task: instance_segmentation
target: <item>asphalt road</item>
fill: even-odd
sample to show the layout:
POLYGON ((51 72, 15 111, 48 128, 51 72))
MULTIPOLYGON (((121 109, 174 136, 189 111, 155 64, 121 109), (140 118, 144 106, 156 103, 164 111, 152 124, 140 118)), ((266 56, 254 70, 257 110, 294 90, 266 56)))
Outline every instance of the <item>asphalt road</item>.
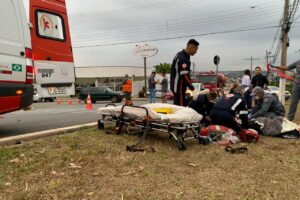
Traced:
MULTIPOLYGON (((33 109, 28 111, 23 111, 23 110, 5 114, 1 116, 0 121, 0 138, 35 132, 40 131, 65 127, 69 126, 78 125, 95 122, 99 119, 99 114, 97 113, 97 109, 105 106, 108 102, 98 102, 95 104, 93 104, 93 110, 86 110, 86 104, 79 104, 73 102, 73 105, 69 105, 65 102, 61 103, 61 105, 58 105, 54 102, 39 102, 32 105, 33 109)), ((134 101, 135 105, 139 105, 148 103, 148 101, 138 100, 140 101, 134 101)), ((115 105, 121 105, 120 103, 115 105)))

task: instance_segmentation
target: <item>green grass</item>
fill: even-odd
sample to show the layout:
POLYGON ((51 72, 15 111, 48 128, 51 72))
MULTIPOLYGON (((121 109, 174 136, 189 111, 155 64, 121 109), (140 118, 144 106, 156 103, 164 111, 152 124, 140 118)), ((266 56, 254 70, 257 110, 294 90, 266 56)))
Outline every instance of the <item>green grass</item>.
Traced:
POLYGON ((248 153, 235 155, 225 152, 223 146, 211 144, 206 146, 198 145, 196 141, 187 142, 188 149, 180 152, 165 134, 149 135, 144 146, 147 151, 139 153, 130 153, 125 150, 126 144, 133 144, 138 140, 137 136, 106 134, 96 129, 85 129, 73 133, 41 139, 34 142, 12 147, 0 147, 0 199, 123 199, 184 199, 295 199, 300 198, 300 149, 298 140, 285 140, 277 138, 262 137, 260 142, 256 144, 247 144, 248 153), (70 162, 81 167, 80 169, 70 169, 70 162), (10 163, 9 161, 18 157, 22 163, 10 163))

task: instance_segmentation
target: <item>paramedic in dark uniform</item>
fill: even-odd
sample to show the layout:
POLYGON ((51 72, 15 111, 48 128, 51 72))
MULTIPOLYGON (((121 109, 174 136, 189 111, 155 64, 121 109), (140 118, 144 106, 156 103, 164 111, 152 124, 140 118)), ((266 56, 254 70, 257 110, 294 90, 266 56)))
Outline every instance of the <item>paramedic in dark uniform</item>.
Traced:
POLYGON ((211 93, 205 94, 199 94, 196 100, 194 100, 190 101, 188 107, 189 107, 195 110, 195 111, 203 116, 201 123, 208 125, 210 124, 210 120, 211 119, 207 118, 215 103, 216 97, 217 99, 217 93, 214 91, 209 92, 211 93))
POLYGON ((296 74, 295 79, 296 79, 294 84, 291 98, 291 102, 288 114, 288 118, 290 121, 294 120, 295 115, 297 110, 297 108, 300 98, 300 60, 297 60, 297 61, 293 63, 288 66, 276 66, 272 65, 270 66, 281 70, 289 70, 296 69, 296 74))
POLYGON ((263 117, 272 118, 277 116, 281 116, 284 117, 285 115, 285 109, 279 100, 278 97, 272 94, 264 93, 264 90, 260 87, 258 86, 254 88, 251 94, 251 96, 253 96, 257 103, 258 104, 254 107, 253 108, 251 112, 251 118, 263 117))
POLYGON ((222 125, 232 129, 238 134, 240 133, 241 129, 248 128, 248 111, 247 111, 245 103, 243 99, 243 92, 244 88, 243 86, 239 86, 234 89, 234 93, 230 93, 225 96, 221 97, 216 103, 210 113, 210 117, 213 124, 218 125, 222 125), (239 118, 240 118, 242 122, 241 126, 235 119, 237 114, 239 114, 239 118))
POLYGON ((170 87, 174 95, 174 104, 176 105, 183 106, 187 106, 187 104, 185 94, 187 87, 192 91, 194 91, 194 88, 191 82, 190 75, 190 66, 191 68, 190 56, 192 56, 196 54, 198 49, 199 43, 194 39, 192 39, 188 41, 187 46, 185 49, 177 53, 174 58, 172 64, 171 68, 170 87))

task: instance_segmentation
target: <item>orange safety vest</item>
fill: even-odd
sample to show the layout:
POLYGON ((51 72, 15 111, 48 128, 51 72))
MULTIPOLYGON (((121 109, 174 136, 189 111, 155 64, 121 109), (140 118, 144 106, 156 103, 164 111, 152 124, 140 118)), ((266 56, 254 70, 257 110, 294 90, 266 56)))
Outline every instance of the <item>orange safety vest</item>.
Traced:
POLYGON ((126 80, 126 81, 123 85, 123 92, 132 92, 132 81, 130 79, 126 80))

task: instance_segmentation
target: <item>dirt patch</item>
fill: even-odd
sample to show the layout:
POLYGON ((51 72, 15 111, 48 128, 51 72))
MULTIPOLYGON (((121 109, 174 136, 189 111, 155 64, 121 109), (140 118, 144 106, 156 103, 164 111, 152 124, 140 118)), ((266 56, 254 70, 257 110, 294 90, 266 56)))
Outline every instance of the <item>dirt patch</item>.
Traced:
POLYGON ((131 199, 220 199, 295 199, 300 198, 300 155, 299 140, 286 140, 277 138, 261 137, 261 141, 257 144, 247 144, 248 153, 242 154, 232 154, 225 152, 224 147, 216 145, 201 146, 195 141, 188 142, 186 151, 178 151, 174 144, 163 134, 154 135, 149 137, 145 145, 147 151, 136 153, 125 152, 125 145, 137 142, 137 136, 105 134, 95 129, 89 129, 66 135, 51 137, 18 146, 0 148, 0 199, 106 199, 131 199))

